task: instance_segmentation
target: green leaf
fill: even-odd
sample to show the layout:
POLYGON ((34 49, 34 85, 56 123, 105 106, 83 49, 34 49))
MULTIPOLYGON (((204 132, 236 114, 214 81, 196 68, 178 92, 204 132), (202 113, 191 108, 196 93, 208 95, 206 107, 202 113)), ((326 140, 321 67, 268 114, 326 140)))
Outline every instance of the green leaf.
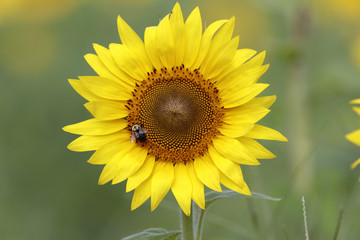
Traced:
POLYGON ((181 231, 167 231, 166 229, 160 228, 150 228, 143 231, 144 232, 137 233, 133 235, 124 238, 121 240, 176 240, 177 238, 181 233, 181 231))
POLYGON ((240 194, 234 191, 230 190, 225 190, 221 192, 213 191, 206 193, 205 196, 206 202, 205 200, 206 208, 211 204, 216 201, 220 199, 227 198, 256 198, 270 200, 275 201, 279 201, 283 199, 284 198, 274 198, 260 193, 252 192, 252 194, 251 196, 240 194))

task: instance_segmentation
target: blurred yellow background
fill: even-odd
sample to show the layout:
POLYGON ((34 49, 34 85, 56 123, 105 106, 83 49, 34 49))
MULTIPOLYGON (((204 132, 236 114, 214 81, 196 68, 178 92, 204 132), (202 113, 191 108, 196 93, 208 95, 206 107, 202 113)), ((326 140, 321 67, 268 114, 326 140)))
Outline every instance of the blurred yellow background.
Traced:
MULTIPOLYGON (((88 119, 90 115, 82 105, 86 102, 68 85, 67 78, 95 74, 82 56, 93 52, 92 43, 97 43, 107 47, 110 43, 119 42, 116 25, 116 18, 118 14, 142 37, 146 26, 158 25, 159 20, 170 12, 176 1, 170 0, 0 0, 0 7, 0 177, 0 239, 18 240, 23 239, 120 239, 149 227, 162 227, 172 231, 178 228, 178 206, 170 192, 157 210, 150 214, 149 202, 132 213, 130 207, 132 193, 125 193, 125 184, 98 186, 97 181, 102 168, 85 163, 92 153, 74 153, 65 148, 75 137, 62 131, 63 126, 88 119)), ((263 160, 259 167, 243 167, 245 178, 251 190, 273 196, 286 198, 279 202, 268 202, 264 200, 221 200, 212 207, 206 216, 203 239, 304 239, 301 196, 306 196, 308 224, 311 239, 332 239, 335 229, 339 206, 344 206, 344 217, 338 239, 359 239, 360 204, 359 168, 351 171, 348 166, 360 156, 360 149, 344 139, 344 134, 360 128, 360 119, 351 109, 348 101, 360 97, 360 2, 356 0, 275 1, 259 0, 181 0, 180 4, 186 17, 195 6, 199 6, 203 19, 204 28, 214 21, 235 16, 236 20, 234 35, 240 35, 240 47, 267 51, 266 63, 270 63, 269 71, 259 80, 271 84, 264 94, 278 96, 271 113, 260 123, 278 130, 288 137, 289 143, 261 142, 279 157, 273 160, 263 160), (253 221, 251 211, 255 211, 256 221, 253 221)))

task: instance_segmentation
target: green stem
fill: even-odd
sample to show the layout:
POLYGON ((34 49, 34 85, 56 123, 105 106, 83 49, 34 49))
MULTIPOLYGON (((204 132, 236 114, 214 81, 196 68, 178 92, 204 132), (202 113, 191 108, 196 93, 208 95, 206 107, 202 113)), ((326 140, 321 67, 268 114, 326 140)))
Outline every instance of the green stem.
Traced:
POLYGON ((203 223, 205 212, 204 210, 200 209, 201 212, 200 212, 197 228, 196 233, 195 240, 201 240, 203 228, 203 223))
POLYGON ((185 215, 181 208, 180 209, 180 216, 181 226, 182 236, 182 240, 192 240, 194 239, 193 224, 193 216, 191 215, 189 216, 185 215))
POLYGON ((337 240, 341 225, 343 217, 343 215, 344 207, 342 206, 340 206, 339 211, 339 213, 337 221, 335 233, 333 239, 333 240, 337 240))

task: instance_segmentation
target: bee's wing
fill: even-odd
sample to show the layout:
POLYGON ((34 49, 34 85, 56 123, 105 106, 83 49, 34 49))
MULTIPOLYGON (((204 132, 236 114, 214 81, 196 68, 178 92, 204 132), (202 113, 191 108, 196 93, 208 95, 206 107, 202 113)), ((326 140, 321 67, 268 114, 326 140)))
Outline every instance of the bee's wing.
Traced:
POLYGON ((149 132, 144 128, 142 128, 142 129, 145 134, 149 132))
POLYGON ((130 141, 131 139, 131 143, 134 143, 136 139, 135 135, 136 134, 132 133, 131 137, 130 141))

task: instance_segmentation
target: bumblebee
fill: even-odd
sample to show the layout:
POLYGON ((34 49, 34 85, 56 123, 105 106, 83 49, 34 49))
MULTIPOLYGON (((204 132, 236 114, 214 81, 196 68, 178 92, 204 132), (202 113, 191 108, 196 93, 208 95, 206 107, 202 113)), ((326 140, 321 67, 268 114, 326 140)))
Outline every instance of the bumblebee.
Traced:
POLYGON ((136 139, 140 141, 141 142, 145 142, 146 140, 146 133, 148 132, 144 127, 143 129, 140 125, 136 124, 132 126, 132 132, 131 139, 131 143, 133 143, 137 140, 136 139))

